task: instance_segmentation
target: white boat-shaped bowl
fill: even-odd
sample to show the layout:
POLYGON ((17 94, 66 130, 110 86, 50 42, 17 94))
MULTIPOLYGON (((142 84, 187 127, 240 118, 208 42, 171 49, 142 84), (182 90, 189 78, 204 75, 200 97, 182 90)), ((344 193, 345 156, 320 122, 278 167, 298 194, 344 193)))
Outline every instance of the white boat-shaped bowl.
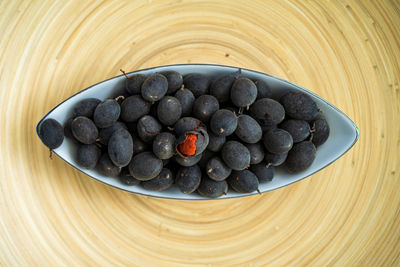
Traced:
MULTIPOLYGON (((330 135, 327 141, 317 149, 317 153, 316 158, 312 165, 306 170, 296 174, 287 173, 284 168, 277 167, 275 170, 275 175, 272 181, 260 184, 259 189, 261 193, 263 193, 283 187, 299 181, 319 171, 329 165, 342 156, 356 143, 359 133, 357 126, 341 111, 327 101, 310 91, 298 85, 274 76, 261 72, 240 68, 243 77, 249 78, 253 80, 263 80, 270 86, 273 94, 273 98, 278 98, 283 94, 289 90, 301 91, 311 96, 323 113, 330 127, 330 135)), ((120 182, 118 178, 111 178, 102 175, 95 170, 87 170, 79 167, 75 161, 75 153, 77 146, 75 142, 65 137, 63 144, 52 152, 56 154, 70 165, 91 177, 103 183, 132 193, 149 196, 168 199, 191 200, 204 200, 208 199, 196 193, 188 194, 181 193, 174 185, 167 190, 158 192, 146 190, 140 186, 129 186, 120 182)), ((52 118, 63 124, 70 116, 73 106, 78 102, 86 98, 94 97, 102 100, 108 97, 118 95, 118 91, 123 91, 125 84, 125 77, 121 75, 94 85, 72 96, 55 107, 39 121, 36 128, 37 132, 41 123, 46 119, 52 118)), ((171 65, 161 66, 135 71, 128 74, 136 73, 149 74, 170 70, 174 70, 184 75, 190 73, 200 73, 215 77, 226 74, 233 73, 237 73, 239 67, 226 66, 211 64, 179 64, 171 65)), ((227 194, 216 199, 224 199, 242 197, 257 194, 257 191, 249 194, 236 193, 230 189, 227 194)))

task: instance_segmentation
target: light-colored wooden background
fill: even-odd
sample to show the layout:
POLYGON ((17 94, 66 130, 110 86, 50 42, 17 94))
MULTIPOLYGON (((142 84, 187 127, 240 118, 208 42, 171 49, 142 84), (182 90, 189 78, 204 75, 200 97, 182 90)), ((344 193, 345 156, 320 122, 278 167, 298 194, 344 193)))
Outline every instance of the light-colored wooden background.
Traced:
POLYGON ((213 266, 308 265, 365 266, 400 265, 400 111, 399 107, 400 47, 400 1, 103 1, 27 1, 7 0, 0 3, 0 265, 72 266, 95 265, 186 266, 190 264, 213 266), (300 84, 325 98, 347 114, 358 126, 361 134, 358 143, 343 157, 319 173, 296 184, 259 196, 222 201, 190 202, 163 200, 133 195, 108 187, 85 176, 58 158, 49 161, 47 150, 36 136, 35 125, 50 109, 73 94, 95 83, 120 74, 119 68, 129 71, 152 66, 186 62, 217 63, 244 67, 270 73, 300 84))

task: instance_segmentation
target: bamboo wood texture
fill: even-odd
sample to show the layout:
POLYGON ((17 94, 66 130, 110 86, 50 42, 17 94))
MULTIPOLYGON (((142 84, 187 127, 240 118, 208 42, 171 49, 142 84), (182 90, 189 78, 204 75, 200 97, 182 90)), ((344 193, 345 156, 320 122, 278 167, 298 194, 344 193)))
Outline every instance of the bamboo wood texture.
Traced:
POLYGON ((9 0, 0 2, 0 175, 0 265, 9 266, 118 266, 127 265, 150 266, 324 266, 400 266, 400 138, 399 108, 400 48, 400 1, 103 1, 27 1, 9 0), (48 157, 48 151, 36 136, 35 126, 39 119, 60 102, 90 85, 120 74, 119 68, 129 71, 152 66, 187 62, 213 63, 240 66, 269 73, 299 84, 325 98, 347 114, 360 128, 360 140, 346 155, 322 171, 303 181, 263 195, 231 200, 198 202, 165 200, 133 195, 107 186, 87 177, 56 157, 52 161, 48 157))

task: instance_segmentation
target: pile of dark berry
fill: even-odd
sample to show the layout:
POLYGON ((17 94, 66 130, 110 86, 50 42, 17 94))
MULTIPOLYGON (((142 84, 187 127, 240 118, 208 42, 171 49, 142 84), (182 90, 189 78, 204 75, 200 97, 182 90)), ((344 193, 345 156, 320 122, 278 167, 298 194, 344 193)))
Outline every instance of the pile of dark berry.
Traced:
POLYGON ((273 180, 275 166, 283 165, 291 173, 303 171, 311 165, 316 156, 316 147, 324 143, 329 135, 329 127, 314 101, 306 94, 299 92, 288 92, 276 100, 271 98, 271 91, 267 83, 261 80, 254 81, 242 76, 240 70, 236 73, 222 76, 214 80, 205 75, 195 73, 183 76, 174 70, 150 75, 136 74, 126 78, 126 90, 123 96, 107 99, 103 101, 93 98, 84 99, 73 108, 72 115, 63 127, 54 119, 47 119, 40 125, 39 134, 42 141, 52 150, 61 145, 65 136, 74 140, 78 143, 76 163, 84 169, 95 169, 103 175, 111 177, 118 177, 125 185, 139 185, 148 190, 164 190, 175 184, 183 194, 197 192, 206 197, 215 198, 227 193, 228 185, 234 190, 241 193, 248 193, 258 191, 259 184, 273 180))

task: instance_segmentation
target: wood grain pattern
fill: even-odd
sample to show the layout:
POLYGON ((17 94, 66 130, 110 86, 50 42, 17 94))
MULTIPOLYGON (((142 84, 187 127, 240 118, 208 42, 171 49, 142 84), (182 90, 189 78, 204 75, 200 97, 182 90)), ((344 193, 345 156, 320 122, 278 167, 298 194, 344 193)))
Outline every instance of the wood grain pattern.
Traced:
POLYGON ((379 266, 400 266, 400 123, 399 119, 400 109, 400 3, 395 1, 119 1, 29 1, 8 0, 0 2, 0 179, 0 265, 73 266, 92 265, 185 266, 189 265, 226 266, 294 265, 379 266), (343 157, 319 173, 296 184, 259 196, 222 201, 194 202, 163 200, 133 195, 106 186, 83 175, 58 158, 49 161, 47 150, 36 136, 35 126, 39 119, 58 103, 88 86, 119 74, 120 68, 130 71, 152 66, 186 62, 215 63, 240 66, 273 74, 299 84, 317 93, 346 113, 359 127, 361 136, 357 144, 343 157))

